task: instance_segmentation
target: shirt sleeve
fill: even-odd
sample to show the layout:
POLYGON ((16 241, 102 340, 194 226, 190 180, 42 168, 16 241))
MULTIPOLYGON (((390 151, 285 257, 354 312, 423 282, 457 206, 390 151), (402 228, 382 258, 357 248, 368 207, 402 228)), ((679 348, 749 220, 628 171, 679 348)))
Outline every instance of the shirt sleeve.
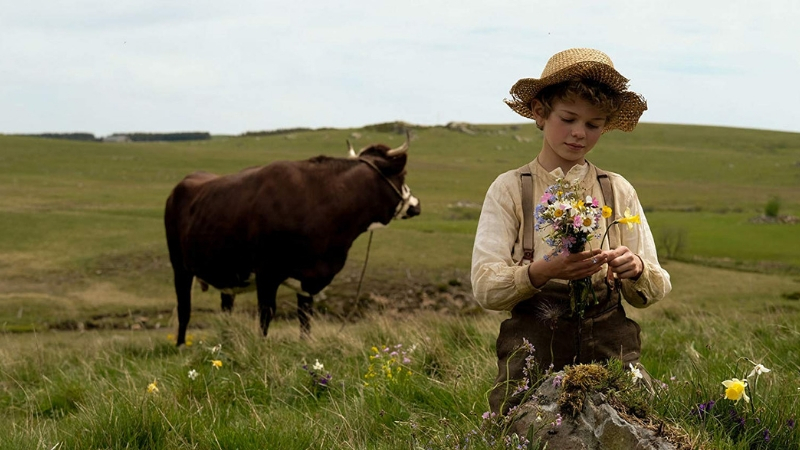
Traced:
POLYGON ((623 224, 613 225, 620 228, 622 245, 628 247, 632 252, 640 257, 644 265, 642 275, 636 280, 626 279, 622 281, 622 294, 628 303, 637 308, 647 307, 664 298, 671 290, 670 274, 660 266, 657 256, 655 242, 636 192, 631 187, 621 211, 629 207, 632 215, 639 214, 641 224, 634 225, 632 229, 623 224))
POLYGON ((517 213, 517 206, 522 201, 519 186, 513 183, 514 173, 507 173, 497 178, 488 189, 481 212, 476 234, 472 257, 471 280, 475 299, 483 308, 491 310, 510 310, 519 302, 532 296, 540 290, 532 285, 528 275, 528 265, 521 266, 517 265, 522 255, 513 255, 513 250, 518 237, 521 223, 517 213))

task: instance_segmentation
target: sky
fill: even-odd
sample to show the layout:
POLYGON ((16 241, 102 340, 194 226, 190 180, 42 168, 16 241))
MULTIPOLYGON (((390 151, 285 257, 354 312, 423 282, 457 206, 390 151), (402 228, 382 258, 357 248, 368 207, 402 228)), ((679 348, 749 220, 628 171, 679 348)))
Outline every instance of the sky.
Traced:
POLYGON ((800 132, 800 25, 800 2, 795 0, 747 1, 734 0, 608 1, 346 0, 217 1, 199 0, 0 0, 0 133, 88 132, 100 137, 115 133, 198 131, 223 134, 302 127, 358 128, 366 125, 399 120, 420 125, 442 125, 453 121, 483 124, 523 123, 529 120, 517 115, 502 102, 518 78, 538 78, 550 55, 571 47, 592 47, 608 53, 618 71, 630 80, 630 89, 643 95, 649 103, 641 122, 710 125, 800 132))

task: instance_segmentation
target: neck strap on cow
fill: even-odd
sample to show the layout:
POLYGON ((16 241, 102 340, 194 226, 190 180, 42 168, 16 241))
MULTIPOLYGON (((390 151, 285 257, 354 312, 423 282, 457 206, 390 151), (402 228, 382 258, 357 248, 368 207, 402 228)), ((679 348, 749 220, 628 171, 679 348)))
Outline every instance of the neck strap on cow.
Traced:
POLYGON ((400 217, 408 208, 413 198, 409 187, 405 184, 402 185, 402 190, 398 189, 386 175, 382 173, 378 167, 372 162, 362 158, 358 158, 359 161, 366 164, 377 172, 392 188, 395 193, 400 197, 400 201, 395 209, 394 218, 400 217))
POLYGON ((406 198, 403 194, 391 181, 386 175, 382 173, 380 169, 372 162, 368 160, 362 158, 358 158, 359 161, 366 164, 377 172, 392 188, 399 197, 404 200, 406 198))

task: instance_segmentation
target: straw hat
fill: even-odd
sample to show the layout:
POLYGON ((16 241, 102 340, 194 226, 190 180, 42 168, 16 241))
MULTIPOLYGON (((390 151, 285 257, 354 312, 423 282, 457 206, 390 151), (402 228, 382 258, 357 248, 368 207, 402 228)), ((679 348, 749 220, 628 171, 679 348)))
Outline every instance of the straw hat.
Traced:
POLYGON ((552 56, 547 63, 539 79, 531 78, 522 78, 514 84, 510 91, 512 98, 503 100, 509 107, 522 116, 535 120, 531 106, 531 102, 540 92, 544 87, 575 79, 587 78, 603 83, 616 92, 620 94, 621 105, 620 110, 607 121, 603 132, 618 129, 624 131, 632 131, 637 124, 640 117, 647 108, 646 100, 640 95, 627 90, 629 80, 616 71, 610 58, 604 53, 597 50, 585 48, 573 48, 558 53, 552 56))

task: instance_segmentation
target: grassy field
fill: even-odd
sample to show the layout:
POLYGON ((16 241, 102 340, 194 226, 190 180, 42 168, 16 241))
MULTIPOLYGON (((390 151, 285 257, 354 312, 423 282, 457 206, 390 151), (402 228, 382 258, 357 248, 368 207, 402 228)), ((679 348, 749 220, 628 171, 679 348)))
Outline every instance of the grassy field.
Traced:
MULTIPOLYGON (((480 436, 485 442, 466 448, 505 448, 479 416, 487 409, 485 395, 494 376, 493 343, 502 314, 481 312, 471 299, 468 272, 479 207, 489 183, 501 172, 517 167, 534 157, 542 139, 534 126, 472 126, 473 135, 440 128, 418 128, 411 146, 407 182, 422 202, 423 215, 375 232, 361 300, 365 318, 340 330, 338 317, 353 300, 366 249, 366 235, 356 241, 347 265, 318 304, 320 315, 312 342, 299 341, 292 294, 280 291, 278 310, 281 316, 266 342, 256 332, 254 295, 239 296, 234 317, 220 316, 217 294, 196 292, 190 332, 196 345, 177 351, 166 338, 175 328, 173 295, 162 222, 163 205, 172 187, 186 174, 199 169, 225 174, 274 160, 345 154, 348 137, 356 147, 376 142, 398 145, 404 136, 367 129, 311 131, 259 137, 224 137, 185 143, 91 144, 0 135, 0 359, 0 407, 7 426, 0 434, 1 448, 265 448, 465 448, 465 438, 480 436), (415 373, 414 382, 363 383, 371 363, 372 347, 395 346, 419 345, 407 368, 415 373), (319 359, 337 383, 322 390, 305 369, 319 359), (149 396, 146 387, 155 379, 160 391, 149 396), (193 368, 201 375, 192 382, 185 374, 193 368), (213 369, 208 361, 219 358, 224 367, 213 369), (208 350, 222 343, 222 356, 208 350)), ((588 157, 600 167, 624 174, 636 187, 658 242, 680 235, 684 245, 665 265, 672 275, 674 291, 662 304, 630 314, 643 325, 645 367, 669 386, 669 393, 654 404, 659 416, 682 425, 697 445, 709 441, 712 448, 798 448, 798 436, 793 427, 800 393, 800 236, 797 225, 757 222, 770 199, 779 199, 781 215, 800 215, 800 134, 739 129, 643 124, 633 134, 609 133, 588 157), (722 397, 721 380, 748 375, 749 365, 745 357, 773 369, 760 377, 754 411, 726 404, 740 415, 747 413, 747 423, 736 428, 728 408, 706 418, 690 413, 697 404, 722 397)))

